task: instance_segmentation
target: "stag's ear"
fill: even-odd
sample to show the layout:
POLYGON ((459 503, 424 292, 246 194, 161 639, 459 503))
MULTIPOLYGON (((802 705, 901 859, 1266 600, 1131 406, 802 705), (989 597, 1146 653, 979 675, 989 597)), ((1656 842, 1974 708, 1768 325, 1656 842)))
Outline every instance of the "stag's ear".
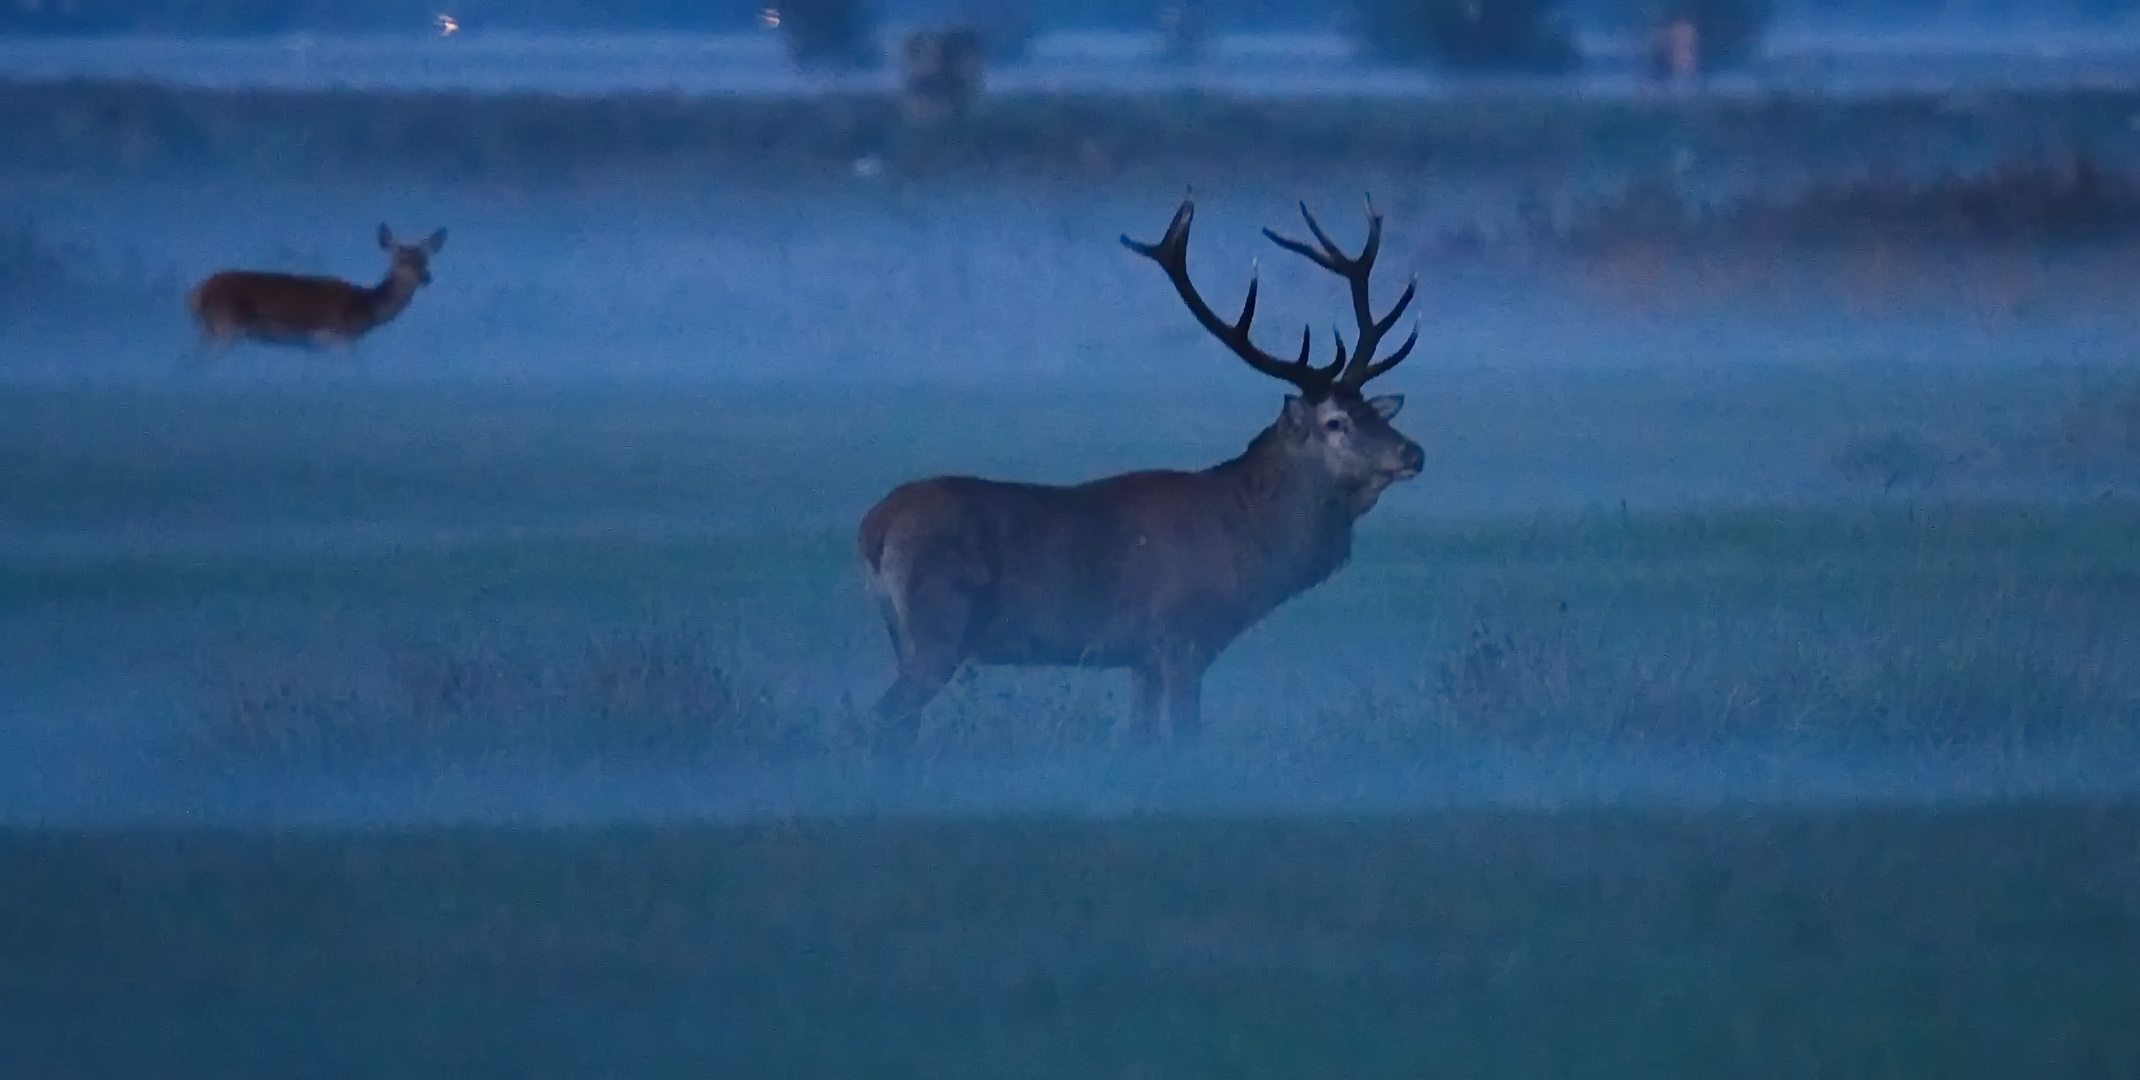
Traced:
POLYGON ((1293 427, 1312 427, 1314 422, 1314 408, 1303 397, 1296 395, 1287 395, 1282 416, 1283 423, 1293 427))
POLYGON ((388 225, 383 223, 379 226, 378 235, 378 241, 381 248, 390 251, 395 247, 394 238, 388 225))
POLYGON ((446 238, 446 229, 441 227, 428 237, 424 244, 429 254, 435 254, 442 248, 446 238))
POLYGON ((1377 396, 1365 402, 1385 422, 1393 420, 1401 410, 1404 403, 1403 394, 1377 396))

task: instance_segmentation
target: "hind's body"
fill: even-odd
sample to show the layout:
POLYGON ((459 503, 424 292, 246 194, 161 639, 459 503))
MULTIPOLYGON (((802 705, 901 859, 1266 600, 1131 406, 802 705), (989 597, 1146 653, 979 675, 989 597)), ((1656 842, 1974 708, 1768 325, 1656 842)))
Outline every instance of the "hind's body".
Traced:
POLYGON ((366 287, 330 277, 230 269, 213 274, 188 294, 188 305, 207 345, 224 346, 241 340, 300 346, 349 345, 405 310, 418 288, 431 281, 427 260, 445 242, 443 228, 417 245, 398 245, 385 225, 380 226, 379 242, 392 258, 388 272, 376 286, 366 287))
POLYGON ((350 342, 372 327, 376 306, 371 291, 334 278, 233 270, 216 273, 189 294, 188 303, 205 339, 220 344, 248 339, 270 343, 312 345, 350 342))

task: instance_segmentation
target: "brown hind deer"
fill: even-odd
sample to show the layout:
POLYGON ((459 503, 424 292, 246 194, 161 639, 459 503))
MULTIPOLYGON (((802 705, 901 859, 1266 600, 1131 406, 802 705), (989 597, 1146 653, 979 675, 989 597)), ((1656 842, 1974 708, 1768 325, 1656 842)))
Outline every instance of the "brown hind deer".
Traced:
POLYGON ((1159 264, 1199 323, 1256 370, 1298 390, 1240 456, 1202 471, 1140 471, 1065 487, 947 476, 911 482, 893 491, 864 516, 858 538, 866 583, 888 626, 900 672, 877 706, 880 721, 910 741, 920 712, 964 663, 1128 667, 1132 673, 1135 735, 1156 736, 1163 711, 1176 739, 1193 739, 1199 730, 1201 676, 1225 647, 1283 602, 1331 576, 1349 557, 1354 521, 1374 506, 1388 485, 1419 474, 1424 452, 1390 425, 1402 396, 1362 397, 1362 387, 1406 359, 1417 342, 1418 330, 1384 360, 1374 358, 1382 340, 1416 295, 1416 279, 1379 320, 1371 313, 1368 279, 1380 247, 1382 218, 1368 205, 1368 235, 1360 255, 1348 258, 1301 205, 1317 248, 1264 230, 1269 239, 1346 279, 1359 335, 1349 357, 1341 335, 1329 366, 1312 365, 1306 330, 1298 359, 1282 361, 1250 342, 1258 286, 1252 278, 1239 319, 1226 323, 1204 302, 1190 281, 1186 256, 1194 202, 1185 200, 1157 244, 1122 243, 1159 264))
POLYGON ((241 340, 302 346, 351 345, 360 337, 397 316, 407 306, 418 288, 431 282, 428 259, 442 248, 447 233, 443 227, 418 244, 399 244, 384 223, 377 234, 380 246, 390 254, 389 270, 379 284, 368 288, 330 277, 226 269, 211 276, 189 294, 188 301, 206 345, 220 348, 241 340))

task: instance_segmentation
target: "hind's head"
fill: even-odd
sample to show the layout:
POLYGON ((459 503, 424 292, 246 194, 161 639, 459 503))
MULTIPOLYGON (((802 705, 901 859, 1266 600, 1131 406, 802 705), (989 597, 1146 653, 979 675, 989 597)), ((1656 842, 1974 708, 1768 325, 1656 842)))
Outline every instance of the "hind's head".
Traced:
POLYGON ((428 267, 430 257, 441 249, 446 237, 446 230, 442 227, 417 244, 398 244, 388 225, 381 223, 377 236, 381 248, 389 253, 391 261, 391 273, 398 278, 405 278, 417 285, 429 285, 432 279, 428 267))

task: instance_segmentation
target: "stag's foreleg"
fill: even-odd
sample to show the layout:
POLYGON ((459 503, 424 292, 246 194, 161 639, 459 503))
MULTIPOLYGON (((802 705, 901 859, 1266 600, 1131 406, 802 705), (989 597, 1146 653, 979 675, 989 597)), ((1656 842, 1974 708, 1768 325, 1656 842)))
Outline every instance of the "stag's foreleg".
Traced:
POLYGON ((1163 697, 1172 740, 1180 744, 1194 743, 1200 738, 1202 730, 1201 703, 1201 682, 1208 660, 1169 666, 1162 671, 1163 697))
POLYGON ((1132 712, 1129 734, 1132 742, 1147 743, 1156 741, 1160 733, 1163 714, 1163 680, 1157 662, 1148 661, 1131 668, 1132 712))
POLYGON ((1183 644, 1158 649, 1132 669, 1133 735, 1141 741, 1154 741, 1160 736, 1162 717, 1169 726, 1171 739, 1177 743, 1192 743, 1200 737, 1202 724, 1201 711, 1201 681, 1212 660, 1206 650, 1183 644))

